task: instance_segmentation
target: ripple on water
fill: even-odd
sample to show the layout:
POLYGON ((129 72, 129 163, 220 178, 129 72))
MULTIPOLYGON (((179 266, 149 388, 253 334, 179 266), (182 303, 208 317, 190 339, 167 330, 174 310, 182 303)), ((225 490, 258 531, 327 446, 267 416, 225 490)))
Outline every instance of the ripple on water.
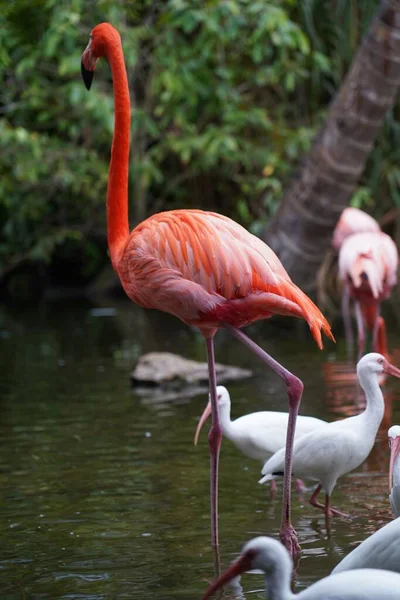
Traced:
MULTIPOLYGON (((129 390, 130 363, 113 363, 114 349, 134 346, 136 354, 153 350, 175 350, 192 358, 204 359, 203 341, 178 321, 123 304, 110 314, 88 318, 88 303, 78 306, 45 306, 39 314, 15 313, 6 316, 8 336, 0 339, 0 387, 2 391, 0 429, 0 525, 2 533, 0 560, 0 587, 4 598, 98 600, 130 598, 174 600, 200 597, 214 573, 214 557, 209 544, 209 463, 206 433, 194 448, 193 434, 207 397, 206 389, 192 396, 173 398, 170 392, 141 396, 129 390)), ((399 385, 385 388, 387 410, 379 441, 364 466, 340 481, 333 494, 332 503, 354 515, 350 521, 333 520, 328 536, 323 515, 308 505, 313 485, 302 496, 293 491, 293 519, 304 550, 295 577, 295 591, 328 574, 347 552, 390 518, 387 496, 387 450, 385 428, 388 422, 400 422, 399 385)), ((220 476, 220 566, 226 567, 249 538, 260 534, 278 536, 281 512, 281 483, 275 500, 270 498, 268 487, 257 485, 261 465, 241 455, 227 440, 222 445, 220 476)), ((354 376, 338 369, 330 381, 323 369, 326 354, 316 352, 313 342, 296 331, 281 337, 279 325, 253 330, 253 338, 305 380, 302 412, 333 420, 362 410, 362 400, 355 393, 354 376), (301 338, 301 357, 297 349, 301 338)), ((287 410, 285 387, 237 344, 221 332, 216 341, 217 358, 254 369, 255 378, 230 385, 233 418, 259 409, 287 410)), ((263 598, 263 577, 258 574, 245 574, 234 592, 253 598, 263 598)))

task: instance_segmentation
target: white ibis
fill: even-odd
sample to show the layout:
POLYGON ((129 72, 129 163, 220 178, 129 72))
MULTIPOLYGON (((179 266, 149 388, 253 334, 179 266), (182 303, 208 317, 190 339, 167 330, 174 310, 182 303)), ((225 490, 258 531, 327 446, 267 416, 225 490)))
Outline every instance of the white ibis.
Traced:
MULTIPOLYGON (((366 396, 366 407, 363 413, 338 421, 330 423, 296 440, 293 449, 293 474, 300 477, 306 477, 317 480, 319 484, 312 495, 310 501, 312 505, 325 511, 326 518, 333 515, 348 516, 330 506, 330 497, 339 477, 358 467, 368 456, 373 446, 378 429, 384 414, 384 399, 379 385, 378 378, 383 372, 400 378, 400 370, 389 363, 385 357, 376 353, 371 353, 366 355, 358 362, 357 369, 358 378, 366 396), (317 497, 322 488, 325 492, 325 505, 317 501, 317 497)), ((262 468, 261 484, 283 473, 285 449, 281 449, 272 456, 262 468)))
MULTIPOLYGON (((391 571, 400 572, 400 518, 396 518, 371 535, 365 540, 355 549, 346 556, 335 568, 331 573, 337 573, 354 569, 367 568, 371 568, 386 569, 391 571)), ((390 464, 389 487, 391 488, 390 501, 394 515, 400 517, 400 462, 398 458, 400 447, 400 426, 391 426, 388 432, 389 443, 391 450, 390 464)))
MULTIPOLYGON (((388 436, 390 448, 389 488, 391 490, 389 497, 390 503, 394 516, 399 517, 400 515, 400 462, 399 458, 400 448, 400 426, 396 425, 390 428, 388 432, 388 436)), ((399 564, 400 562, 400 554, 399 556, 399 564)))
MULTIPOLYGON (((217 386, 217 395, 220 423, 223 435, 229 439, 241 452, 250 458, 264 462, 273 455, 276 451, 285 446, 289 413, 270 411, 260 411, 245 415, 233 421, 231 419, 231 401, 229 391, 223 386, 217 386)), ((295 439, 318 428, 327 424, 327 422, 311 416, 298 416, 296 422, 295 439)), ((200 431, 207 418, 212 414, 211 400, 207 405, 200 419, 196 430, 194 442, 197 446, 200 431)))
POLYGON ((287 550, 276 540, 268 537, 258 537, 246 543, 240 556, 207 590, 202 600, 206 600, 217 590, 234 578, 246 571, 257 569, 264 571, 267 596, 268 600, 399 600, 400 594, 400 574, 378 569, 371 569, 353 570, 328 576, 313 584, 298 594, 291 593, 290 584, 293 565, 287 550))
POLYGON ((399 542, 400 536, 400 517, 387 524, 370 536, 344 558, 335 568, 331 573, 339 573, 339 572, 365 568, 373 568, 384 569, 396 572, 400 572, 400 546, 399 542))

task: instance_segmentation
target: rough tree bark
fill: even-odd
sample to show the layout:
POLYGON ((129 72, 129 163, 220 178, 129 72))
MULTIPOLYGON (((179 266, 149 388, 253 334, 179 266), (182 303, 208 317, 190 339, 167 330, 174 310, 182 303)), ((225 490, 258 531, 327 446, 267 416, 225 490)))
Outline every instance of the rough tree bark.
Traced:
POLYGON ((351 68, 330 108, 327 118, 312 147, 284 195, 277 213, 265 232, 263 237, 279 256, 294 281, 306 291, 315 289, 316 275, 329 246, 333 230, 342 211, 346 206, 352 193, 356 187, 379 129, 383 123, 386 111, 393 105, 400 82, 400 0, 383 0, 379 9, 353 61, 351 68))

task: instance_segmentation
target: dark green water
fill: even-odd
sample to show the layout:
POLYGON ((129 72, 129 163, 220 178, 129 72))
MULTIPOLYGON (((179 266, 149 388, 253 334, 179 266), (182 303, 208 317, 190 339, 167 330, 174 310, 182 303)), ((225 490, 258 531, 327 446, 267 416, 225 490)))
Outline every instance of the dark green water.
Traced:
MULTIPOLYGON (((209 545, 208 446, 205 432, 198 447, 193 447, 193 433, 207 398, 206 393, 165 401, 150 390, 145 397, 130 389, 129 372, 139 354, 153 350, 169 350, 203 361, 206 353, 200 336, 170 316, 144 311, 122 300, 97 306, 83 300, 46 304, 33 311, 0 309, 0 409, 0 596, 2 600, 48 599, 91 600, 134 598, 199 599, 213 576, 214 557, 209 545), (95 310, 100 307, 114 307, 108 316, 95 310)), ((329 573, 340 558, 390 517, 387 495, 388 458, 386 432, 390 423, 400 423, 400 381, 386 383, 387 412, 378 442, 366 464, 340 481, 333 494, 333 504, 355 515, 351 521, 334 520, 328 537, 323 516, 294 492, 293 517, 304 550, 294 582, 295 592, 329 573)), ((305 327, 292 328, 271 321, 249 329, 247 333, 305 381, 302 412, 332 420, 357 411, 355 380, 346 381, 342 375, 327 382, 327 372, 345 356, 342 343, 319 352, 305 327)), ((281 488, 276 499, 270 500, 268 488, 257 485, 261 465, 243 456, 226 440, 222 446, 220 485, 220 515, 221 563, 224 568, 248 539, 260 534, 278 536, 281 488)), ((216 344, 217 360, 254 369, 254 378, 229 386, 233 403, 233 417, 264 408, 286 410, 286 395, 282 383, 227 334, 219 333, 216 344)), ((241 579, 245 598, 263 598, 263 578, 250 573, 241 579)))

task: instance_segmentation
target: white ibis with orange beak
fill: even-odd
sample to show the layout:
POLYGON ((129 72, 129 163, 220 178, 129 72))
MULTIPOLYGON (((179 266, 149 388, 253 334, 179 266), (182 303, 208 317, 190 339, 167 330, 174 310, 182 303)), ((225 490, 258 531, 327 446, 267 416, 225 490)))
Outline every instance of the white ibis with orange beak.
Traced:
MULTIPOLYGON (((373 568, 384 569, 400 573, 400 517, 396 518, 371 535, 365 540, 355 549, 346 556, 335 568, 331 573, 337 573, 350 570, 364 568, 373 568)), ((391 451, 390 462, 389 487, 391 490, 390 497, 390 501, 394 515, 399 517, 400 507, 400 462, 398 459, 400 448, 400 426, 391 426, 388 432, 389 443, 391 451)))
POLYGON ((267 600, 398 600, 400 596, 400 574, 389 571, 374 569, 359 569, 331 575, 313 584, 298 594, 291 593, 290 584, 293 565, 287 550, 276 540, 268 537, 258 537, 246 543, 240 556, 207 590, 202 600, 207 600, 212 594, 234 578, 247 571, 257 569, 264 571, 267 596, 267 600))
MULTIPOLYGON (((217 397, 220 422, 223 434, 244 454, 250 458, 264 462, 278 450, 285 446, 288 420, 288 413, 271 411, 264 411, 249 413, 231 422, 231 400, 228 390, 223 386, 217 386, 217 397)), ((298 416, 296 422, 295 439, 318 428, 327 424, 324 420, 308 416, 298 416)), ((211 414, 211 401, 206 407, 199 421, 195 435, 194 443, 197 444, 201 429, 205 421, 211 414)))
MULTIPOLYGON (((400 516, 400 462, 399 458, 400 448, 400 425, 394 425, 389 429, 388 434, 390 449, 389 487, 390 491, 389 499, 393 514, 396 518, 400 516)), ((399 564, 400 562, 400 554, 399 556, 399 564)), ((400 538, 400 531, 399 533, 399 540, 400 538)))
MULTIPOLYGON (((319 484, 312 495, 310 501, 312 505, 325 511, 325 517, 335 516, 348 516, 330 506, 330 497, 339 477, 358 467, 368 456, 373 446, 379 426, 382 420, 384 412, 384 400, 379 384, 379 376, 384 373, 400 378, 400 370, 389 363, 385 357, 376 353, 366 354, 357 364, 357 373, 360 384, 366 395, 366 407, 363 413, 338 421, 330 423, 296 440, 293 449, 293 474, 300 477, 306 477, 317 480, 319 484), (325 504, 318 502, 317 497, 322 488, 325 492, 325 504)), ((264 483, 283 473, 285 449, 281 449, 272 456, 263 467, 260 483, 264 483)))

